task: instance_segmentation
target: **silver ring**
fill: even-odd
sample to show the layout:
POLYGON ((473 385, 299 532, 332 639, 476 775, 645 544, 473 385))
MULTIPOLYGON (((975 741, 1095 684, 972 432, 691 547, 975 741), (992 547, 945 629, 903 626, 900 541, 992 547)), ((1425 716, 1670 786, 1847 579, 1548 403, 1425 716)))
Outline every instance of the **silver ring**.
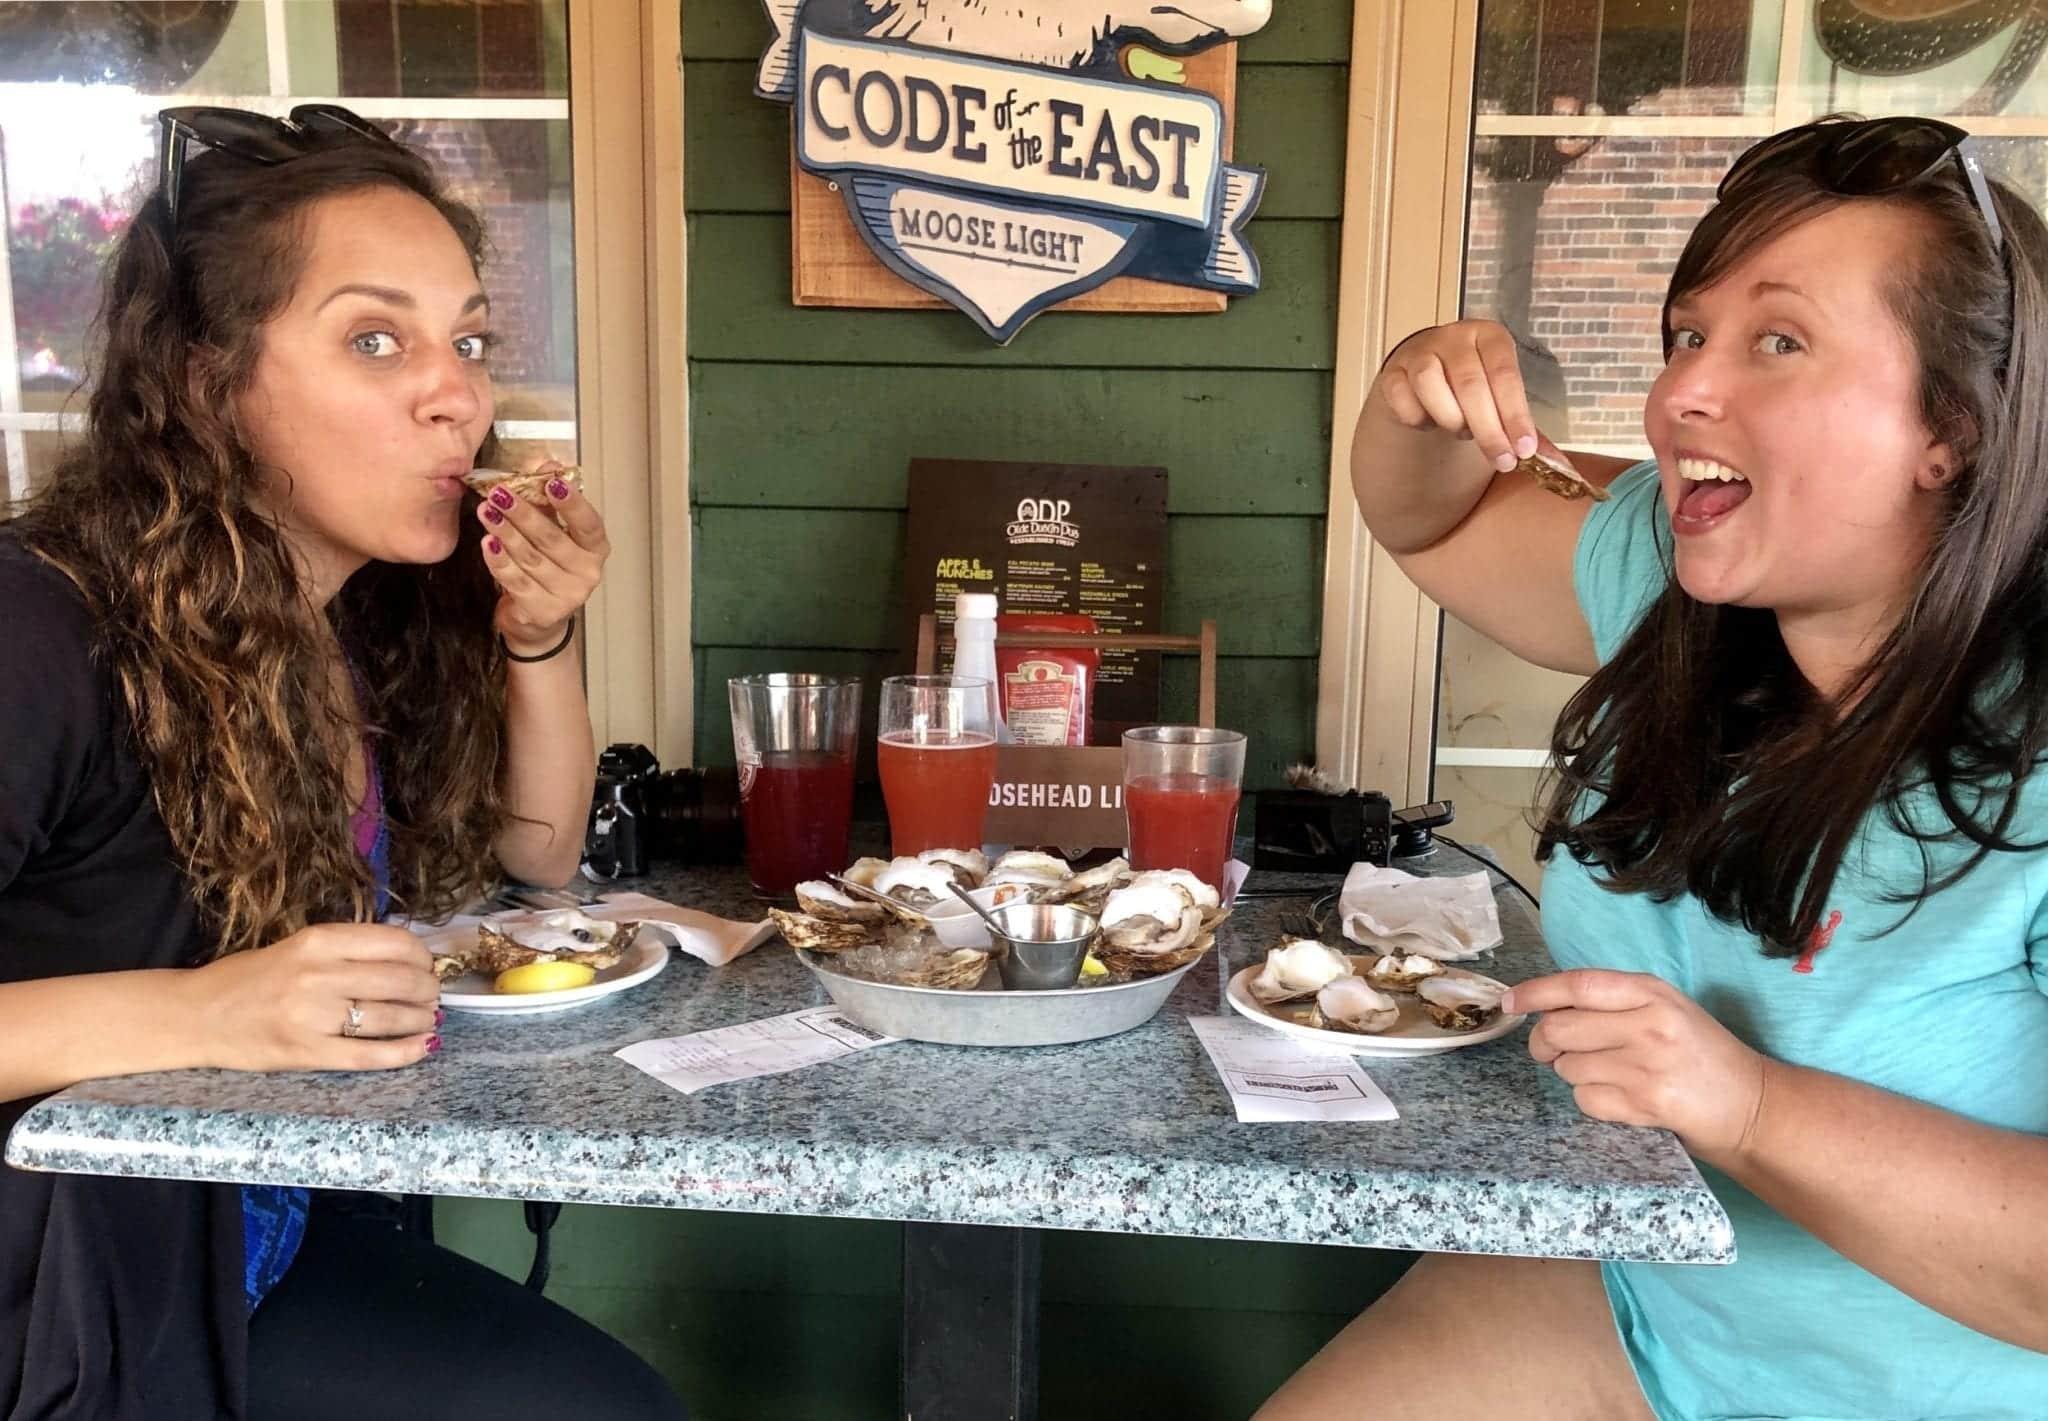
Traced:
POLYGON ((340 1033, 343 1037, 353 1038, 359 1034, 363 1024, 363 1011, 355 1001, 351 1001, 348 1006, 346 1017, 340 1033))

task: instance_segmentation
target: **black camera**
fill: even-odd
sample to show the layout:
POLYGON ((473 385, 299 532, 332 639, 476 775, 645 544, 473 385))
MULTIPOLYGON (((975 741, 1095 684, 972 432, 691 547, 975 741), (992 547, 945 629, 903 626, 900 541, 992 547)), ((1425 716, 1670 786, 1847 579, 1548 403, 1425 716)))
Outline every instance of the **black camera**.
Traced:
POLYGON ((646 872, 649 848, 645 830, 645 788, 659 773, 659 761, 646 747, 636 744, 613 744, 600 755, 584 848, 585 872, 592 877, 603 879, 640 876, 646 872))
POLYGON ((658 759, 643 745, 622 743, 609 746, 600 757, 585 845, 585 872, 593 878, 606 879, 643 875, 653 860, 675 860, 696 864, 738 863, 744 855, 737 772, 732 768, 660 770, 658 759))

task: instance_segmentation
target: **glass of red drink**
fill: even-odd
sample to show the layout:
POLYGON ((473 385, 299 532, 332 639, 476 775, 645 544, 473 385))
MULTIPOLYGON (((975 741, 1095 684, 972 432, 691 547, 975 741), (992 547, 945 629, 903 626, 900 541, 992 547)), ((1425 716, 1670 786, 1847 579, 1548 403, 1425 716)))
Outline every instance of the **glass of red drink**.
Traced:
POLYGON ((1220 890, 1231 853, 1247 742, 1242 732, 1191 726, 1147 726, 1126 731, 1123 736, 1123 785, 1130 863, 1138 870, 1183 868, 1220 890))
POLYGON ((787 894, 795 884, 846 868, 862 685, 857 677, 800 673, 774 673, 731 678, 728 687, 748 869, 755 892, 767 896, 787 894))
POLYGON ((995 686, 987 679, 949 676, 895 676, 883 681, 879 717, 878 764, 890 825, 893 852, 898 855, 915 854, 931 848, 978 848, 983 842, 982 832, 996 771, 995 686))

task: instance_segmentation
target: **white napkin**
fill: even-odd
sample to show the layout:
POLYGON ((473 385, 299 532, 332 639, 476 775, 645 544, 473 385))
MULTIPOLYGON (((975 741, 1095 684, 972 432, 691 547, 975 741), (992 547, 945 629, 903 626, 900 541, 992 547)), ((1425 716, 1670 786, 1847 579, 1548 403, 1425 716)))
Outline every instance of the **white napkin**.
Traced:
MULTIPOLYGON (((605 895, 598 903, 582 905, 577 909, 590 918, 606 921, 637 921, 681 950, 713 966, 723 966, 772 937, 775 928, 771 919, 750 923, 724 919, 632 891, 605 895)), ((405 923, 433 952, 444 953, 474 944, 476 926, 485 920, 502 931, 535 921, 556 909, 521 909, 481 916, 460 914, 441 924, 405 923)))
POLYGON ((1338 901, 1343 935, 1358 944, 1450 961, 1469 960, 1503 942, 1497 907, 1486 872, 1451 877, 1423 877, 1367 863, 1357 863, 1346 876, 1338 901))

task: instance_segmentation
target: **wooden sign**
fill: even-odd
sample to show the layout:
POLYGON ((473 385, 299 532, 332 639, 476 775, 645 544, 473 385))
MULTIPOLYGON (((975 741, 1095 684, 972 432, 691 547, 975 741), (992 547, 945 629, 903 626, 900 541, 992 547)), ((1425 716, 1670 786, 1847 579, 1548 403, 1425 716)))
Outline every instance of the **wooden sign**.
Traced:
MULTIPOLYGON (((914 458, 910 465, 904 630, 914 636, 921 615, 936 613, 942 630, 950 628, 955 598, 959 592, 994 592, 1002 612, 1088 614, 1099 632, 1141 636, 1161 631, 1167 530, 1167 472, 1160 468, 914 458)), ((1116 745, 1128 725, 1155 722, 1160 714, 1158 656, 1119 648, 1105 653, 1092 691, 1094 743, 1116 745)), ((1041 633, 1031 644, 1051 645, 1041 633)))
POLYGON ((1145 281, 1120 293, 1142 309, 1216 309, 1221 295, 1256 292, 1259 264, 1241 232, 1259 203, 1265 172, 1229 163, 1234 40, 1264 26, 1271 0, 1191 0, 1165 7, 1134 0, 917 0, 763 0, 776 31, 757 75, 757 95, 792 105, 796 177, 792 195, 795 297, 799 304, 896 305, 907 286, 959 308, 1000 344, 1051 305, 1096 293, 1116 279, 1145 281), (866 263, 849 261, 848 232, 872 254, 866 263), (1187 289, 1181 297, 1155 290, 1162 285, 1187 289))

